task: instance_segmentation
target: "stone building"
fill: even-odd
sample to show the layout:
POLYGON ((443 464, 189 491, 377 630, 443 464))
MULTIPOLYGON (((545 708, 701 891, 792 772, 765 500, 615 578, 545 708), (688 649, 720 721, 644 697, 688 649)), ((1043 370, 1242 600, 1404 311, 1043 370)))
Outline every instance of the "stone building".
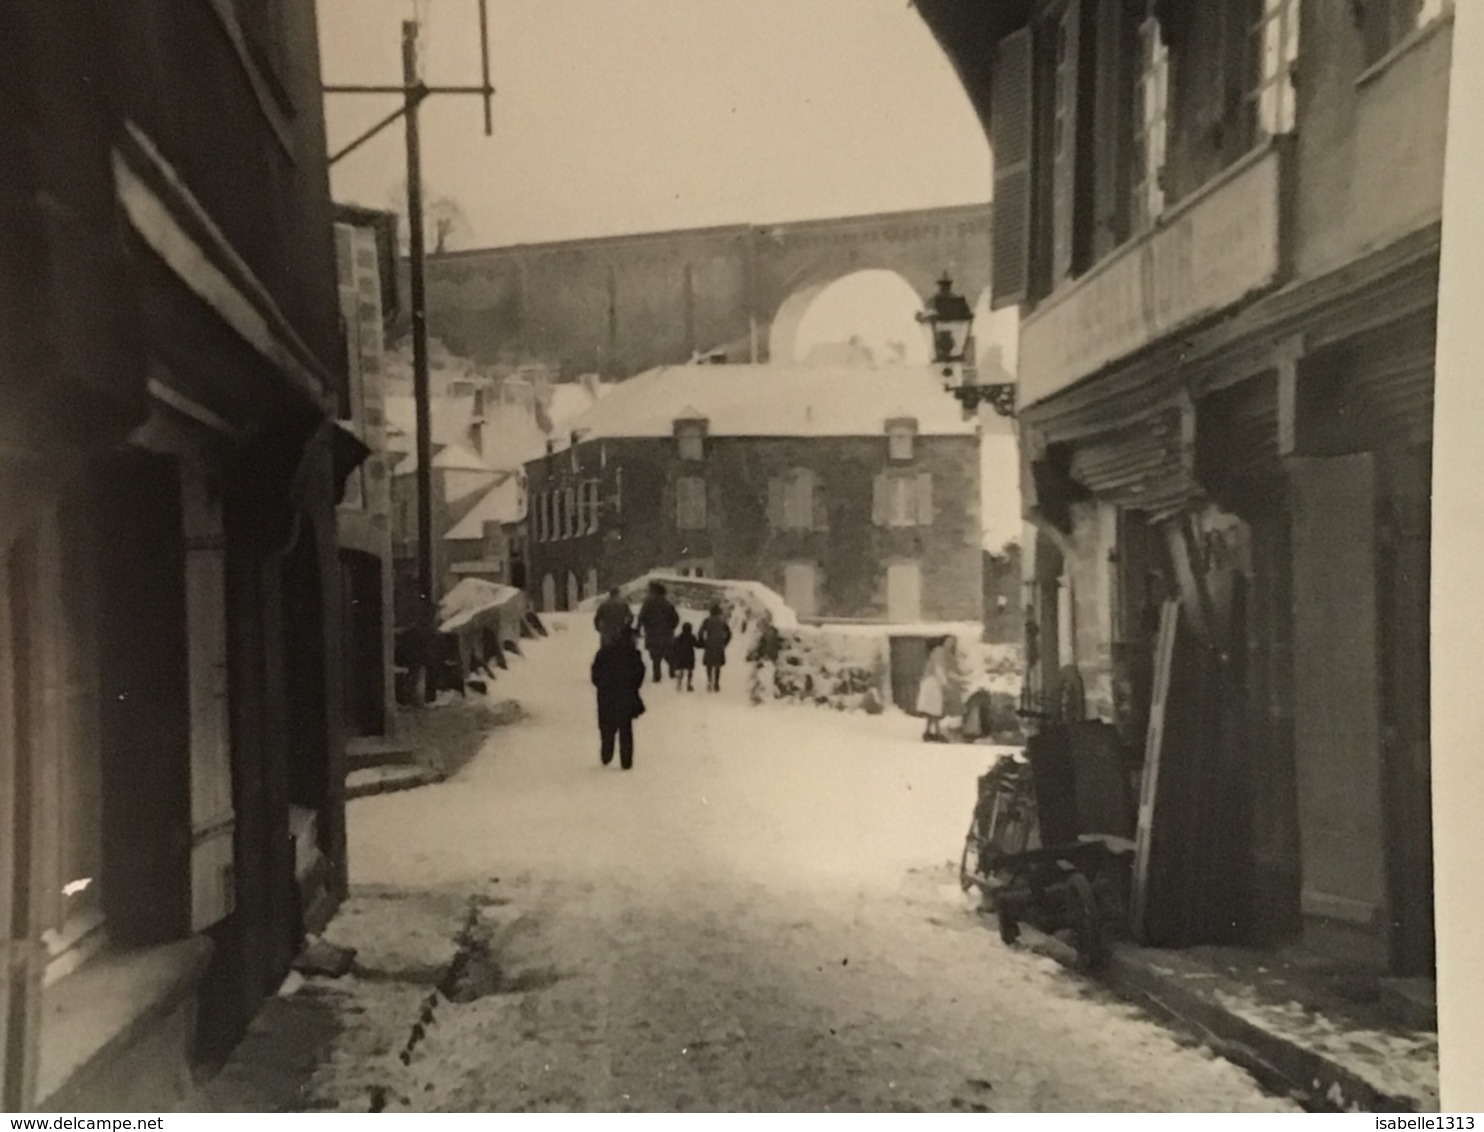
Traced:
POLYGON ((325 921, 346 889, 336 494, 365 448, 337 424, 346 390, 313 4, 136 1, 81 8, 55 4, 12 5, 0 43, 0 231, 0 739, 0 1110, 169 1111, 182 1097, 190 1061, 228 1047, 285 976, 306 932, 325 921))
POLYGON ((982 610, 979 435, 977 422, 965 420, 930 368, 846 369, 698 365, 660 368, 621 383, 587 413, 572 420, 566 446, 526 466, 530 508, 525 531, 529 587, 542 610, 571 610, 586 596, 652 571, 760 582, 777 590, 802 618, 902 621, 979 621, 982 610))
POLYGON ((1117 723, 1131 748, 1142 749, 1151 703, 1156 632, 1168 600, 1178 612, 1174 670, 1163 712, 1163 778, 1171 792, 1155 837, 1174 861, 1156 933, 1169 941, 1300 941, 1314 951, 1401 976, 1433 971, 1428 661, 1431 425, 1442 180, 1452 27, 1448 0, 1165 2, 1061 0, 997 4, 920 0, 918 7, 959 72, 988 132, 995 159, 994 304, 1021 307, 1019 411, 1025 514, 1036 526, 1025 555, 1039 661, 1030 680, 1047 692, 1074 680, 1090 715, 1117 723))

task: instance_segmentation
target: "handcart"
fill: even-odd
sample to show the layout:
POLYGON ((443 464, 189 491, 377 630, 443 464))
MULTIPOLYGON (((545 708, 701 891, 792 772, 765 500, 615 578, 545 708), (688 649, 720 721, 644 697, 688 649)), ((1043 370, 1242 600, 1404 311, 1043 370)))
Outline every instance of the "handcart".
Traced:
POLYGON ((1122 933, 1127 925, 1136 817, 1129 774, 1115 730, 1104 723, 1045 723, 1028 742, 1024 756, 1006 756, 979 779, 979 795, 961 862, 961 882, 965 890, 978 889, 997 918, 1001 939, 1008 945, 1017 942, 1023 923, 1051 936, 1069 935, 1081 970, 1094 970, 1108 958, 1110 939, 1122 933))

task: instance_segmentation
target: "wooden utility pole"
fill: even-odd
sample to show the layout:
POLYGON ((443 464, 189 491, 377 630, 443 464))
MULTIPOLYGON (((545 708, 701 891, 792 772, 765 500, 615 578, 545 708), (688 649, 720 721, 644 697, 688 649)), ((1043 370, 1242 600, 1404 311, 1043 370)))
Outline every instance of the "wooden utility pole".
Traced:
POLYGON ((418 53, 419 23, 413 19, 402 23, 402 85, 325 85, 326 94, 402 94, 403 106, 357 137, 330 158, 332 166, 400 118, 405 118, 411 321, 416 429, 418 560, 418 605, 416 629, 423 666, 425 699, 432 701, 436 635, 437 581, 434 575, 433 535, 431 395, 427 343, 425 284, 425 239, 422 192, 419 114, 421 103, 432 94, 475 94, 484 98, 485 136, 492 136, 492 96, 488 43, 487 0, 478 0, 483 83, 478 86, 428 86, 420 75, 418 53))

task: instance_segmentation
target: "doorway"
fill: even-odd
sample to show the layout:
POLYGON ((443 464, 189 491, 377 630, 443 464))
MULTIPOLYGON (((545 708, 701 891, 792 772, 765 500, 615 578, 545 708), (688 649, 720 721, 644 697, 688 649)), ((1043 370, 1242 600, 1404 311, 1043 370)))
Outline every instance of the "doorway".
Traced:
POLYGON ((350 734, 364 736, 385 734, 385 686, 383 668, 383 618, 380 563, 374 556, 361 552, 345 550, 339 555, 342 583, 344 720, 350 734))

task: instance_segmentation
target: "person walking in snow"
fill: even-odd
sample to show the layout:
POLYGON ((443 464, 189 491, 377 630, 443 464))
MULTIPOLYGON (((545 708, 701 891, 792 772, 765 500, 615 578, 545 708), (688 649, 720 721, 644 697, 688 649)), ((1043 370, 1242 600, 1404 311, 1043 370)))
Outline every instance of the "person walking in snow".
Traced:
POLYGON ((594 627, 598 631, 601 644, 610 644, 616 641, 623 630, 628 628, 632 622, 632 613, 627 603, 621 599, 619 589, 615 587, 609 591, 607 598, 598 607, 594 619, 594 627))
POLYGON ((703 663, 706 669, 708 691, 719 692, 721 671, 726 659, 726 650, 733 635, 720 605, 715 603, 701 629, 698 641, 703 651, 703 663))
POLYGON ((693 677, 695 666, 697 643, 693 628, 689 623, 684 623, 673 643, 670 658, 671 671, 676 681, 677 690, 693 691, 693 677))
POLYGON ((617 745, 621 768, 625 770, 632 769, 634 754, 633 722, 646 710, 641 696, 646 674, 645 664, 636 646, 634 631, 626 626, 614 641, 600 647, 591 665, 591 680, 596 690, 597 710, 600 739, 600 758, 603 766, 610 765, 617 745))
POLYGON ((642 634, 653 668, 653 682, 658 683, 663 679, 662 666, 669 656, 673 639, 680 622, 680 617, 673 604, 667 599, 665 587, 660 582, 650 582, 649 594, 641 607, 637 621, 638 629, 642 634))
POLYGON ((916 703, 916 713, 925 720, 924 742, 947 742, 940 729, 941 720, 945 713, 945 706, 948 690, 948 664, 946 654, 946 643, 940 639, 931 646, 920 682, 916 703))

